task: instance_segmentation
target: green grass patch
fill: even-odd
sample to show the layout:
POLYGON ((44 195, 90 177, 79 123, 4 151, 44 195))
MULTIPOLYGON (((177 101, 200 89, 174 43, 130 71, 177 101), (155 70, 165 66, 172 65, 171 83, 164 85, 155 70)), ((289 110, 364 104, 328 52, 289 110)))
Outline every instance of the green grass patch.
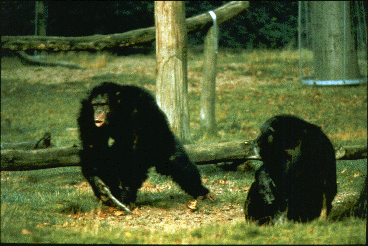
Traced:
MULTIPOLYGON (((170 178, 162 176, 151 170, 148 180, 138 194, 137 202, 139 214, 134 216, 117 214, 109 208, 99 204, 81 174, 79 167, 70 167, 20 172, 1 172, 1 241, 17 243, 156 243, 241 244, 269 244, 273 243, 292 244, 363 244, 366 239, 366 220, 351 218, 338 222, 315 221, 304 224, 289 222, 279 226, 268 226, 260 227, 243 219, 242 207, 246 196, 246 188, 250 186, 254 178, 254 172, 226 171, 213 165, 205 165, 198 167, 206 184, 216 195, 217 199, 214 203, 203 201, 198 210, 193 212, 185 206, 192 197, 185 194, 170 178)), ((339 193, 354 192, 358 193, 366 175, 366 160, 360 161, 338 161, 338 173, 339 193)), ((261 162, 255 162, 254 166, 259 166, 261 162)))
MULTIPOLYGON (((138 194, 138 209, 134 215, 126 215, 98 203, 78 167, 70 167, 18 172, 1 172, 1 243, 121 243, 179 244, 183 243, 206 244, 366 244, 366 220, 350 218, 343 221, 330 223, 319 221, 303 224, 289 222, 280 226, 260 227, 245 221, 242 209, 249 188, 254 179, 254 172, 262 163, 253 161, 254 171, 227 171, 214 165, 205 165, 199 167, 204 184, 217 196, 216 202, 202 201, 195 212, 186 207, 192 198, 186 194, 168 177, 162 176, 151 170, 149 177, 138 194)), ((295 114, 321 127, 335 145, 367 144, 367 86, 333 87, 314 87, 302 85, 299 80, 297 51, 245 51, 237 54, 219 53, 218 58, 218 89, 216 93, 216 112, 217 128, 216 135, 209 137, 200 129, 200 85, 203 60, 201 54, 189 54, 189 103, 192 143, 204 143, 254 139, 258 134, 260 125, 274 115, 284 113, 295 114)), ((46 131, 51 133, 52 143, 59 147, 79 144, 76 118, 79 112, 80 100, 86 96, 88 90, 106 80, 143 86, 155 93, 154 57, 143 56, 116 57, 105 54, 96 55, 68 53, 57 55, 51 59, 75 62, 88 68, 84 72, 57 68, 44 68, 21 66, 7 66, 15 70, 11 77, 8 70, 2 70, 1 93, 1 142, 13 143, 38 140, 46 131), (73 79, 60 82, 66 75, 73 79)), ((335 205, 356 199, 367 173, 367 160, 337 161, 338 196, 335 205)))

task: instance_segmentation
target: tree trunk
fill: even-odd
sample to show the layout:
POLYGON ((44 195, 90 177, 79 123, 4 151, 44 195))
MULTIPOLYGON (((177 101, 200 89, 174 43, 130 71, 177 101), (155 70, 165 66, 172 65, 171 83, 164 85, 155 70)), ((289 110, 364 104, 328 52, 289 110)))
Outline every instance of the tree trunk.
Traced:
MULTIPOLYGON (((155 39, 155 27, 150 27, 129 31, 124 33, 104 35, 96 35, 81 37, 55 37, 49 36, 45 37, 31 36, 1 36, 1 45, 2 49, 19 50, 25 50, 29 49, 40 50, 52 50, 56 51, 63 50, 101 50, 105 48, 129 46, 152 41, 155 39)), ((218 18, 218 24, 228 21, 244 11, 249 7, 249 2, 233 1, 213 10, 218 18)), ((201 29, 210 27, 212 23, 212 18, 206 13, 193 17, 189 18, 185 21, 188 32, 193 31, 197 31, 201 29)))
POLYGON ((189 140, 190 136, 189 127, 188 93, 187 76, 187 34, 185 22, 185 7, 183 1, 155 1, 156 45, 156 53, 157 69, 156 84, 157 88, 156 95, 158 104, 165 113, 173 131, 177 135, 181 141, 185 142, 189 140))
POLYGON ((312 33, 314 57, 314 66, 316 78, 318 80, 342 80, 359 78, 359 70, 357 56, 353 37, 351 32, 350 11, 349 2, 333 1, 310 1, 312 22, 312 33), (345 30, 344 27, 344 19, 345 21, 345 30))
POLYGON ((216 78, 217 50, 215 50, 215 46, 217 41, 217 37, 215 38, 214 26, 209 28, 209 29, 206 35, 204 43, 204 51, 203 72, 203 76, 201 94, 201 107, 200 111, 201 127, 205 133, 210 136, 215 134, 216 130, 215 106, 216 88, 216 78))
POLYGON ((46 16, 46 11, 44 1, 36 1, 35 4, 35 35, 38 36, 46 36, 46 21, 47 17, 46 16))
MULTIPOLYGON (((80 161, 79 154, 81 148, 74 146, 73 147, 51 148, 36 150, 16 150, 12 149, 6 150, 1 149, 1 171, 20 171, 71 166, 79 166, 80 161)), ((198 165, 205 164, 214 164, 224 162, 237 162, 249 160, 260 160, 260 157, 255 154, 252 146, 249 141, 236 141, 232 142, 192 145, 185 145, 184 147, 191 160, 198 165)), ((347 146, 345 147, 339 147, 335 148, 336 159, 353 160, 367 158, 367 146, 347 146)))
MULTIPOLYGON (((35 36, 46 36, 46 22, 47 18, 46 14, 46 10, 45 6, 44 1, 36 1, 35 4, 35 36)), ((43 56, 47 56, 46 51, 41 51, 41 55, 43 56)), ((34 54, 37 55, 38 52, 35 50, 34 54)))

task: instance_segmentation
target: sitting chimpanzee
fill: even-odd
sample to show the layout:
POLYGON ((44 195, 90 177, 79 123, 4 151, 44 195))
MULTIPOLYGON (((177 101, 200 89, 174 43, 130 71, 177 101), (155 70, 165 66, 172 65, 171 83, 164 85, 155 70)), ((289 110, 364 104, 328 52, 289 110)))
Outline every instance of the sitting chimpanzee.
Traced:
POLYGON ((245 204, 245 215, 246 219, 258 221, 259 224, 268 223, 275 224, 285 219, 304 222, 313 220, 321 215, 327 216, 333 206, 331 204, 337 192, 336 173, 336 162, 334 149, 330 141, 320 128, 294 116, 288 115, 280 115, 270 119, 260 127, 261 133, 253 143, 264 164, 256 171, 255 180, 250 189, 245 204))
POLYGON ((105 82, 91 90, 89 97, 82 101, 82 105, 78 121, 83 149, 80 154, 82 170, 83 175, 91 185, 96 196, 104 202, 108 202, 105 191, 100 187, 100 180, 110 189, 112 195, 124 204, 130 204, 135 202, 138 190, 146 179, 149 168, 155 166, 157 172, 166 175, 170 175, 176 183, 180 185, 182 189, 195 198, 202 196, 213 199, 212 195, 209 195, 209 190, 202 185, 199 172, 196 167, 189 159, 182 146, 170 130, 166 117, 159 108, 153 96, 142 88, 126 85, 122 86, 111 82, 105 82))

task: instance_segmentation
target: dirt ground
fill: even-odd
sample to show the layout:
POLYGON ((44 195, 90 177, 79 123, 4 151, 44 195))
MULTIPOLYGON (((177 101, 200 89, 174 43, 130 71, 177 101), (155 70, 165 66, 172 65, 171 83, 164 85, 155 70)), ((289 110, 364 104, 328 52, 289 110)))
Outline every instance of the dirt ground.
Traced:
MULTIPOLYGON (((180 201, 172 196, 156 200, 152 200, 148 196, 138 197, 136 207, 133 211, 133 214, 128 214, 118 209, 111 207, 96 209, 89 213, 77 213, 68 216, 76 220, 70 224, 64 224, 63 227, 72 227, 78 223, 88 222, 92 219, 97 223, 115 224, 127 228, 138 228, 142 230, 148 230, 153 228, 169 232, 179 229, 194 229, 205 225, 224 224, 230 224, 244 221, 244 217, 243 204, 247 194, 249 187, 239 188, 234 188, 228 185, 218 183, 213 185, 206 185, 215 196, 219 197, 225 188, 233 192, 241 192, 243 198, 237 203, 222 202, 217 200, 214 203, 208 200, 198 201, 194 209, 190 208, 195 200, 180 201), (167 201, 172 199, 172 203, 167 201)), ((339 192, 336 196, 333 202, 333 206, 343 206, 356 200, 359 194, 358 192, 339 192)), ((169 188, 166 186, 160 186, 151 184, 146 181, 143 185, 142 190, 154 192, 158 190, 163 190, 169 188)), ((90 187, 87 182, 83 182, 77 188, 89 193, 93 195, 90 187)))
MULTIPOLYGON (((241 221, 245 220, 243 212, 242 203, 223 203, 219 204, 219 201, 210 202, 208 199, 200 201, 198 200, 196 205, 194 204, 195 200, 182 200, 179 196, 175 197, 171 196, 158 199, 152 199, 147 195, 139 195, 137 201, 136 206, 133 210, 133 214, 128 214, 116 208, 110 207, 96 209, 89 213, 79 213, 67 215, 79 222, 87 221, 93 219, 97 223, 102 222, 110 224, 118 224, 122 226, 131 228, 150 229, 154 228, 162 230, 167 230, 181 228, 188 228, 193 229, 203 225, 220 224, 241 221)), ((149 192, 156 192, 171 188, 166 185, 162 186, 151 184, 146 180, 141 190, 149 192)), ((206 185, 215 196, 221 194, 224 189, 232 189, 227 185, 206 185)), ((93 195, 90 187, 87 182, 83 182, 75 188, 93 195)), ((241 192, 245 195, 248 187, 243 188, 233 192, 241 192)), ((68 224, 67 226, 73 226, 73 224, 68 224)))

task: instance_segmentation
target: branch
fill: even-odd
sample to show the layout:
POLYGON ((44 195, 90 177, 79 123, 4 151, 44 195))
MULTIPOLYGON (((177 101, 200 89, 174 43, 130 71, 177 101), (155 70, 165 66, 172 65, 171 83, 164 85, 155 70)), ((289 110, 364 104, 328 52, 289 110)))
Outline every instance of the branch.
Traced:
MULTIPOLYGON (((50 148, 39 150, 1 150, 1 171, 19 171, 70 166, 79 166, 80 159, 78 154, 81 148, 74 146, 72 147, 50 148)), ((252 159, 255 160, 260 160, 253 151, 252 145, 247 141, 234 141, 236 142, 215 143, 211 144, 189 145, 184 146, 191 160, 198 165, 223 162, 238 162, 252 159)), ((358 159, 367 158, 367 146, 354 146, 350 147, 340 147, 336 149, 336 159, 358 159)))
MULTIPOLYGON (((1 36, 1 45, 2 49, 19 50, 25 50, 29 49, 34 50, 52 50, 56 51, 63 50, 86 50, 90 49, 95 50, 101 50, 105 48, 129 46, 140 43, 144 43, 152 41, 155 39, 155 27, 150 27, 129 31, 124 33, 107 35, 96 35, 81 37, 68 37, 46 36, 1 36)), ((246 10, 249 6, 249 2, 234 1, 226 4, 214 10, 219 24, 229 20, 246 10)), ((212 18, 206 13, 190 18, 186 19, 187 28, 188 32, 195 31, 212 26, 212 18)))
POLYGON ((113 195, 112 194, 109 188, 99 177, 95 176, 95 180, 97 181, 97 185, 110 199, 113 203, 122 209, 126 212, 130 214, 132 214, 131 210, 124 204, 122 203, 113 195))

